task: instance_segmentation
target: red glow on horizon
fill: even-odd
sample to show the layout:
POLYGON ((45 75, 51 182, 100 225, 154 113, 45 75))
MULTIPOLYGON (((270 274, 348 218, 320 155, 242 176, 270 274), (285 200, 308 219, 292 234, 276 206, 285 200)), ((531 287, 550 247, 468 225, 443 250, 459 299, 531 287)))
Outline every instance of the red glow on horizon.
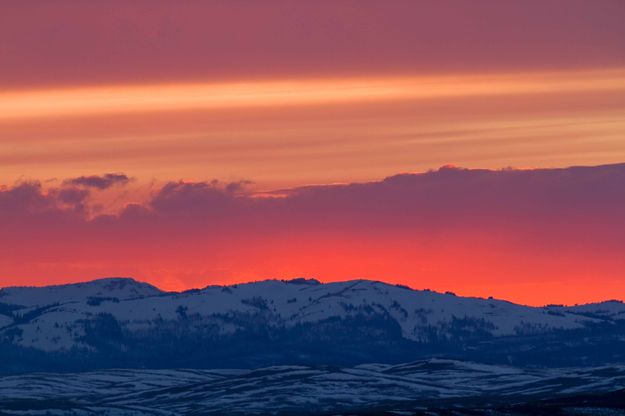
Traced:
MULTIPOLYGON (((361 238, 343 239, 329 237, 312 239, 288 239, 275 242, 252 243, 238 251, 216 249, 218 253, 205 260, 207 252, 217 248, 203 248, 201 242, 191 243, 193 248, 180 249, 155 247, 133 245, 125 246, 131 253, 124 254, 109 247, 92 247, 89 251, 103 251, 110 261, 92 258, 85 252, 83 262, 76 264, 52 261, 39 267, 22 267, 3 268, 4 275, 15 276, 3 285, 42 285, 84 281, 101 277, 126 276, 150 283, 166 291, 182 291, 216 284, 225 285, 270 279, 289 279, 299 277, 315 278, 323 282, 330 282, 357 279, 378 280, 392 284, 401 284, 416 289, 429 289, 441 292, 451 291, 461 296, 492 297, 522 304, 537 306, 556 303, 571 304, 595 302, 611 299, 625 299, 625 282, 621 281, 618 271, 611 267, 593 272, 575 270, 579 263, 573 263, 567 268, 561 268, 568 259, 551 259, 546 256, 534 257, 529 264, 522 264, 523 256, 508 255, 478 242, 478 248, 471 248, 470 238, 449 244, 445 247, 415 247, 408 242, 392 244, 388 241, 364 242, 361 238), (604 284, 596 285, 597 278, 604 284)), ((595 266, 603 260, 586 258, 585 262, 595 266)))
POLYGON ((0 211, 2 219, 0 286, 37 285, 83 281, 104 276, 131 276, 170 291, 272 278, 314 277, 324 281, 369 279, 472 296, 495 297, 524 304, 577 303, 625 298, 624 197, 625 164, 603 166, 529 170, 471 170, 449 167, 421 174, 402 174, 374 182, 297 188, 283 191, 281 198, 257 198, 237 184, 169 182, 151 191, 146 202, 128 205, 117 215, 90 213, 91 195, 124 195, 130 182, 125 175, 79 178, 46 190, 38 183, 24 183, 0 189, 0 211), (90 187, 101 186, 106 177, 111 182, 105 190, 90 187))

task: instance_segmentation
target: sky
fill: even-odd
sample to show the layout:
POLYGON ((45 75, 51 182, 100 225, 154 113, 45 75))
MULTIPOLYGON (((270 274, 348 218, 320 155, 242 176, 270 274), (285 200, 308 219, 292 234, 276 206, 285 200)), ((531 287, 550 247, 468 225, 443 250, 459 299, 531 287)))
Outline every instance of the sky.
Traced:
POLYGON ((324 281, 369 278, 474 296, 494 296, 526 304, 575 303, 625 297, 624 220, 622 213, 625 183, 625 79, 625 3, 619 0, 471 1, 269 1, 265 2, 227 1, 190 2, 148 1, 98 3, 61 0, 55 2, 7 1, 0 16, 0 197, 0 286, 37 285, 78 281, 105 276, 132 276, 172 290, 268 278, 315 277, 324 281))

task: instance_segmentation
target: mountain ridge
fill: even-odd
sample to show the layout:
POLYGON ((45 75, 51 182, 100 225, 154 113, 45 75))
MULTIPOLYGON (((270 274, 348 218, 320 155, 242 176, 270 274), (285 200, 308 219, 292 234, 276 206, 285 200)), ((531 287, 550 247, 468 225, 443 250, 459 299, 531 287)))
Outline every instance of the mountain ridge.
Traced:
POLYGON ((248 367, 288 364, 328 364, 351 365, 369 362, 395 363, 436 357, 492 361, 496 363, 550 365, 551 360, 560 365, 577 365, 625 362, 625 304, 615 301, 575 306, 530 307, 503 300, 467 297, 362 279, 328 283, 305 279, 283 280, 275 279, 223 286, 214 285, 181 292, 164 292, 148 284, 125 278, 109 278, 83 283, 31 288, 18 287, 0 289, 0 352, 18 361, 3 361, 9 368, 55 368, 54 361, 74 361, 84 364, 85 369, 125 366, 153 367, 198 366, 203 369, 211 366, 248 367), (603 355, 592 353, 598 349, 603 355))
POLYGON ((129 276, 113 276, 109 277, 100 277, 85 281, 36 286, 24 285, 0 286, 0 299, 1 301, 3 291, 17 289, 36 289, 77 287, 87 285, 111 282, 125 282, 142 286, 148 286, 152 288, 156 291, 155 295, 168 294, 180 294, 196 292, 215 287, 222 288, 226 288, 265 282, 279 282, 295 284, 326 285, 335 283, 354 282, 364 282, 377 283, 409 290, 417 292, 429 292, 444 295, 450 295, 462 298, 470 299, 493 300, 510 303, 516 305, 532 308, 543 308, 547 307, 568 308, 575 308, 584 306, 610 304, 624 304, 625 300, 615 299, 608 299, 584 303, 568 304, 550 303, 542 305, 529 305, 508 300, 503 298, 463 295, 450 291, 439 291, 432 289, 417 289, 404 284, 398 284, 385 282, 380 280, 361 278, 328 282, 322 282, 315 278, 298 277, 289 279, 271 278, 226 284, 211 284, 201 287, 187 289, 179 291, 175 291, 165 290, 145 281, 139 280, 129 276))

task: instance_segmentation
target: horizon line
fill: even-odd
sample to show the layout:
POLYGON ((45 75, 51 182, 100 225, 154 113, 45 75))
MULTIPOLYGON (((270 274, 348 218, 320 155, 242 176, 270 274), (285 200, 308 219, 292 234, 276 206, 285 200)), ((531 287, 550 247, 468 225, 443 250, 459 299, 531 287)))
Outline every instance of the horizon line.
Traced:
POLYGON ((195 287, 182 290, 165 290, 155 284, 135 278, 131 276, 103 276, 79 281, 44 285, 0 286, 0 292, 6 289, 18 289, 29 288, 40 289, 52 287, 59 287, 86 284, 102 281, 111 280, 120 280, 131 281, 142 284, 146 284, 159 290, 162 293, 152 296, 158 296, 172 294, 182 294, 194 291, 201 291, 213 287, 229 287, 267 282, 274 282, 291 283, 296 284, 295 281, 301 281, 303 285, 307 282, 313 282, 312 284, 328 285, 331 284, 355 282, 365 282, 376 283, 405 289, 417 292, 426 292, 469 299, 492 300, 532 308, 567 307, 574 307, 588 305, 601 304, 613 302, 625 303, 625 299, 606 299, 599 301, 593 301, 582 303, 569 304, 561 303, 550 303, 538 305, 532 305, 495 297, 491 296, 478 296, 464 295, 455 291, 441 291, 434 289, 425 288, 419 289, 406 284, 398 283, 391 283, 383 280, 363 277, 359 278, 350 278, 343 280, 321 280, 315 277, 311 277, 301 276, 289 278, 263 278, 255 280, 239 281, 234 283, 222 284, 210 284, 203 287, 195 287))

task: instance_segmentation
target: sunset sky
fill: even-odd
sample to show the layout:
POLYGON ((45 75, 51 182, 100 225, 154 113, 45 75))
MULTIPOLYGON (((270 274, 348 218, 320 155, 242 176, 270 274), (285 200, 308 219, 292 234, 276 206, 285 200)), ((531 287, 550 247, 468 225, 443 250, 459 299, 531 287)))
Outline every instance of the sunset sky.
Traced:
POLYGON ((269 278, 315 277, 323 281, 368 278, 473 296, 493 296, 527 304, 577 303, 625 297, 625 23, 625 2, 620 0, 470 1, 212 1, 200 2, 145 1, 59 2, 7 1, 0 12, 0 286, 66 283, 106 276, 130 276, 173 290, 269 278))

